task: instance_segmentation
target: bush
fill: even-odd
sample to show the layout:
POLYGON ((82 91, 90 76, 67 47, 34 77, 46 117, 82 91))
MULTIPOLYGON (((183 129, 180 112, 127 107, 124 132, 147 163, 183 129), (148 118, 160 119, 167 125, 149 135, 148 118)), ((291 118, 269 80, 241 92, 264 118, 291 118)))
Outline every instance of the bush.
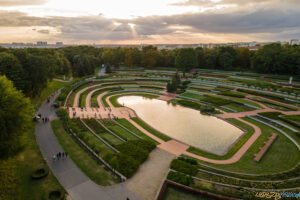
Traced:
POLYGON ((201 105, 200 110, 201 113, 214 113, 215 112, 215 108, 213 106, 209 105, 201 105))
POLYGON ((177 101, 180 105, 193 108, 199 110, 201 106, 201 104, 191 101, 187 100, 179 100, 177 101))
POLYGON ((49 172, 49 170, 45 168, 41 168, 36 170, 35 171, 31 176, 32 179, 41 179, 47 176, 49 172))
POLYGON ((179 157, 178 158, 178 159, 193 165, 198 165, 198 164, 197 160, 191 158, 179 157))
POLYGON ((128 143, 123 143, 115 147, 121 152, 131 157, 137 161, 138 161, 140 165, 143 162, 147 159, 149 153, 145 150, 131 143, 126 142, 128 143))
POLYGON ((185 161, 179 159, 175 159, 171 162, 170 167, 170 168, 176 170, 176 171, 191 175, 192 176, 197 175, 195 174, 199 171, 198 170, 197 166, 191 164, 185 161))
POLYGON ((113 157, 112 157, 110 161, 109 160, 110 165, 114 168, 119 172, 128 178, 132 177, 135 172, 136 172, 139 167, 139 165, 138 161, 137 161, 131 157, 123 153, 118 153, 113 157))
POLYGON ((181 173, 180 172, 176 172, 170 171, 167 177, 167 179, 168 179, 181 184, 188 186, 194 183, 194 181, 192 177, 181 173))
POLYGON ((192 81, 186 80, 182 82, 182 85, 186 86, 187 85, 191 83, 191 82, 192 81))
POLYGON ((65 193, 61 191, 57 190, 53 191, 51 191, 48 195, 48 199, 51 200, 63 200, 65 197, 65 193))

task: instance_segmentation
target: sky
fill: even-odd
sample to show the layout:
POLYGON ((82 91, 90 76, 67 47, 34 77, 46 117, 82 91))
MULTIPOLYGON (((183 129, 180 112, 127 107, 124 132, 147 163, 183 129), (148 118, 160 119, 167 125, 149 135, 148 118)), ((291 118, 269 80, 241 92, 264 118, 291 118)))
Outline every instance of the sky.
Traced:
POLYGON ((67 44, 166 44, 214 43, 265 41, 288 41, 295 38, 300 40, 300 0, 0 0, 0 43, 48 41, 49 44, 61 41, 67 44))

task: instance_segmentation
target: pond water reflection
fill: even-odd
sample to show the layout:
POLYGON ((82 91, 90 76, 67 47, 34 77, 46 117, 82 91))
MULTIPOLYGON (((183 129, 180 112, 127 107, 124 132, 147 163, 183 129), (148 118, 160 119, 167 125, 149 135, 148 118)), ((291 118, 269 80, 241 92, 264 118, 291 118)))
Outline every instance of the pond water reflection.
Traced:
POLYGON ((227 152, 228 148, 244 133, 240 129, 222 120, 212 116, 202 115, 199 111, 181 106, 172 104, 161 100, 147 98, 139 96, 123 96, 118 99, 119 103, 133 109, 142 120, 159 131, 171 137, 187 144, 209 152, 221 155, 227 152))

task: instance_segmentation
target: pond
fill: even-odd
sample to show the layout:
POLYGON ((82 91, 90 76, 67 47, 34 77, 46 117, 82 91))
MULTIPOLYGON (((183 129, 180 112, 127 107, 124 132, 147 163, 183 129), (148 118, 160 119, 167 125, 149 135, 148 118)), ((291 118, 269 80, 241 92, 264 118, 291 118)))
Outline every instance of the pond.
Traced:
POLYGON ((224 155, 243 133, 240 129, 224 121, 213 116, 202 115, 199 111, 170 103, 156 99, 151 99, 139 96, 124 96, 117 99, 119 103, 134 110, 138 116, 140 118, 149 125, 168 136, 187 144, 211 153, 219 155, 224 155))

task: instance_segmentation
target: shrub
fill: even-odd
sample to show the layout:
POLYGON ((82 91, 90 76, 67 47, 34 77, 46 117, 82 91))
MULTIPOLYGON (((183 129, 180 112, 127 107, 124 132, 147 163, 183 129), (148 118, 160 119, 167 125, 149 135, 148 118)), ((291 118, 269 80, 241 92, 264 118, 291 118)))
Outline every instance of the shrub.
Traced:
POLYGON ((131 157, 123 153, 118 153, 113 157, 111 158, 109 162, 111 166, 121 173, 122 174, 128 178, 132 177, 132 176, 137 170, 139 166, 139 165, 138 161, 137 161, 131 157))
POLYGON ((179 157, 178 158, 178 159, 193 165, 198 165, 198 164, 197 160, 191 158, 179 157))
POLYGON ((214 113, 215 112, 215 108, 213 106, 209 105, 201 105, 200 110, 201 113, 214 113))
POLYGON ((180 172, 176 172, 170 171, 167 177, 167 179, 171 180, 178 183, 188 186, 194 183, 194 181, 192 177, 181 173, 180 172))
POLYGON ((49 191, 48 198, 50 200, 63 200, 65 197, 65 193, 63 191, 55 190, 50 192, 49 191))
POLYGON ((180 105, 193 108, 199 110, 201 106, 201 104, 191 101, 187 100, 179 100, 177 101, 180 105))
POLYGON ((31 176, 32 179, 41 179, 47 176, 49 172, 49 170, 45 168, 42 168, 35 170, 33 174, 31 176))
POLYGON ((176 171, 191 175, 192 176, 196 175, 196 174, 198 170, 197 166, 191 164, 185 161, 179 159, 175 159, 171 162, 170 167, 170 168, 176 170, 176 171))
POLYGON ((186 80, 182 82, 182 85, 186 86, 187 85, 191 83, 191 82, 192 81, 186 80))
POLYGON ((148 156, 148 152, 145 150, 131 143, 130 143, 126 142, 128 143, 123 143, 115 147, 121 152, 133 158, 140 163, 144 162, 147 158, 148 156))

